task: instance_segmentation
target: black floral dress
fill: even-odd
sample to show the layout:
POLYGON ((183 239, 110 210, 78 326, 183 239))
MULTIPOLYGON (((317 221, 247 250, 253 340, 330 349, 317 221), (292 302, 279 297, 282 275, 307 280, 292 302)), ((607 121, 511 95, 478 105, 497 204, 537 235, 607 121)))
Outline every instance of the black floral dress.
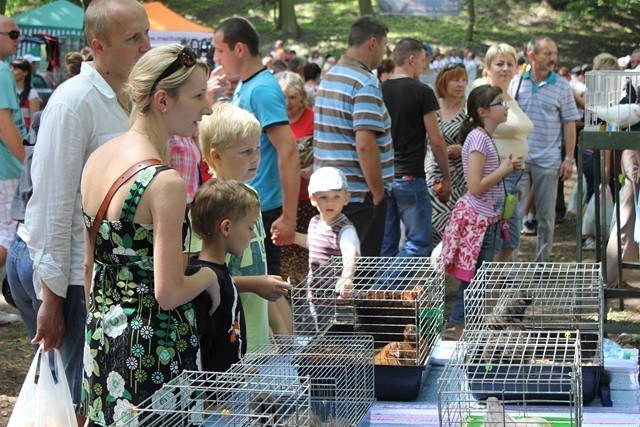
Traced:
MULTIPOLYGON (((162 310, 154 296, 153 247, 153 224, 135 224, 133 220, 137 206, 147 186, 158 173, 169 168, 162 166, 149 166, 139 173, 127 196, 118 221, 103 221, 99 228, 94 251, 94 284, 90 296, 86 327, 86 340, 83 357, 84 375, 82 394, 83 413, 97 425, 136 425, 132 409, 145 399, 149 397, 183 370, 197 370, 200 358, 198 339, 195 326, 195 312, 191 302, 173 310, 162 310)), ((94 219, 84 214, 85 225, 89 229, 94 219)))

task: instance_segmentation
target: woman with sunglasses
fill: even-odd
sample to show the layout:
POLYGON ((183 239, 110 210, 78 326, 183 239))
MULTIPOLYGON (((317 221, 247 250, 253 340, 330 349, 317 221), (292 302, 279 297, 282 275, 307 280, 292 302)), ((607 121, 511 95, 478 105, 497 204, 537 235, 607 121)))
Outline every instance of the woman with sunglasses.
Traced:
POLYGON ((29 61, 22 59, 16 59, 11 62, 10 66, 14 76, 18 90, 18 95, 26 127, 31 128, 31 118, 35 113, 41 109, 42 102, 35 88, 33 88, 31 84, 32 78, 32 70, 29 61))
POLYGON ((127 91, 135 106, 131 115, 129 131, 97 148, 85 165, 81 186, 83 211, 85 222, 85 284, 88 319, 84 353, 83 410, 90 421, 97 425, 124 424, 134 416, 133 408, 185 369, 194 370, 199 366, 199 345, 195 327, 195 314, 191 300, 205 290, 214 302, 220 300, 218 283, 214 272, 206 268, 185 277, 182 254, 185 237, 186 184, 176 171, 167 167, 168 143, 170 135, 191 136, 203 115, 212 114, 205 96, 209 69, 190 48, 171 45, 152 49, 139 60, 130 74, 127 91))
POLYGON ((451 212, 456 202, 467 190, 463 172, 461 155, 462 145, 457 142, 457 137, 461 123, 466 119, 465 92, 467 84, 467 73, 464 65, 457 63, 448 63, 439 73, 436 79, 436 94, 438 98, 440 109, 437 113, 438 122, 446 143, 447 154, 449 159, 449 167, 451 182, 451 194, 449 200, 445 202, 441 201, 437 195, 441 173, 430 146, 428 146, 425 164, 427 181, 432 207, 432 244, 434 248, 442 239, 443 232, 451 212))
MULTIPOLYGON (((507 105, 509 113, 506 121, 498 125, 493 136, 499 154, 502 160, 509 156, 526 158, 528 151, 527 136, 533 128, 532 122, 520 108, 517 102, 508 90, 514 78, 517 62, 517 54, 515 48, 504 43, 491 46, 486 53, 485 60, 487 72, 487 83, 502 88, 503 98, 507 105)), ((509 239, 504 239, 499 232, 496 241, 496 252, 494 260, 501 262, 511 262, 514 252, 519 248, 521 224, 518 205, 508 222, 508 231, 509 239)), ((504 181, 505 192, 516 196, 517 204, 522 202, 518 199, 518 184, 523 172, 524 162, 518 171, 507 176, 504 181)), ((517 88, 518 78, 514 83, 517 88)))

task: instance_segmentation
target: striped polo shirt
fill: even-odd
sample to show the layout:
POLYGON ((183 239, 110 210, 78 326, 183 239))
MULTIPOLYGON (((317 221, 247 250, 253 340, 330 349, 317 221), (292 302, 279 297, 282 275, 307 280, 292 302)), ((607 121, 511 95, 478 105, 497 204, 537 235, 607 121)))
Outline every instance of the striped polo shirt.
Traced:
POLYGON ((318 278, 314 278, 314 273, 323 265, 327 264, 329 260, 332 256, 341 257, 340 240, 341 234, 345 229, 350 228, 355 229, 352 223, 343 213, 328 225, 322 222, 320 215, 314 216, 311 220, 308 227, 308 235, 307 239, 309 252, 309 273, 308 284, 310 288, 320 288, 325 289, 334 285, 335 279, 329 283, 318 283, 318 278))
MULTIPOLYGON (((528 70, 523 77, 517 100, 520 107, 533 123, 533 129, 529 134, 527 140, 529 147, 529 153, 525 162, 544 168, 559 169, 562 162, 561 151, 563 128, 563 123, 569 121, 576 121, 580 118, 569 82, 562 78, 558 78, 557 74, 553 72, 537 86, 534 82, 528 70)), ((517 75, 511 83, 509 91, 513 97, 521 77, 517 75)))
POLYGON ((330 166, 340 169, 346 176, 351 197, 351 202, 363 202, 369 190, 360 163, 355 144, 355 132, 359 130, 370 130, 375 132, 381 160, 382 176, 386 188, 390 188, 393 180, 394 172, 393 160, 394 154, 390 130, 391 121, 383 100, 378 80, 363 63, 349 56, 342 56, 337 65, 332 68, 321 82, 317 92, 315 107, 314 144, 315 168, 330 166))

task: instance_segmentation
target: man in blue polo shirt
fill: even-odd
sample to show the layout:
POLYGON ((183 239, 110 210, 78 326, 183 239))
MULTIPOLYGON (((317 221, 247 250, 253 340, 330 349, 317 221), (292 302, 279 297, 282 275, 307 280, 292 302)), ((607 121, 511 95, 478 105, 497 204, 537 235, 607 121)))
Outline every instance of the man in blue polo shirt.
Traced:
MULTIPOLYGON (((565 79, 559 78, 553 70, 557 62, 558 51, 555 42, 547 37, 536 37, 528 43, 527 54, 531 61, 531 68, 523 76, 521 85, 516 97, 520 77, 516 76, 510 87, 510 92, 526 115, 530 118, 534 125, 533 131, 528 136, 529 151, 523 176, 520 183, 522 194, 530 194, 532 185, 535 190, 534 202, 538 220, 536 256, 534 261, 549 262, 554 233, 555 211, 558 177, 565 181, 571 177, 573 168, 576 132, 575 122, 579 117, 570 85, 565 79), (562 158, 561 152, 563 143, 566 151, 566 156, 562 158)), ((521 218, 524 218, 524 210, 526 203, 521 203, 521 218)))

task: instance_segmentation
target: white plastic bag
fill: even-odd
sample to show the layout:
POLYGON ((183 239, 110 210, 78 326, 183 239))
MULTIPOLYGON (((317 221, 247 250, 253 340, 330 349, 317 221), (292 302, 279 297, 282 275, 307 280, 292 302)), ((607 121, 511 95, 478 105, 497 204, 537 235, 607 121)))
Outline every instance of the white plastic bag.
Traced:
POLYGON ((54 381, 49 362, 49 353, 44 351, 42 345, 37 351, 26 377, 7 427, 78 427, 74 407, 59 350, 55 350, 56 374, 58 382, 54 381), (39 375, 36 383, 36 371, 39 364, 39 375))
MULTIPOLYGON (((590 199, 587 205, 587 208, 583 219, 582 228, 582 236, 591 236, 595 235, 596 226, 595 215, 595 193, 590 199)), ((605 230, 610 230, 612 218, 613 218, 613 210, 614 206, 611 192, 608 186, 606 188, 604 200, 601 195, 600 203, 605 203, 606 213, 606 221, 605 230)), ((602 194, 601 189, 599 194, 602 194)))
POLYGON ((578 191, 578 183, 575 184, 571 192, 570 197, 569 203, 567 207, 567 212, 570 212, 577 216, 577 210, 582 208, 586 200, 584 200, 586 197, 586 179, 582 175, 583 187, 583 200, 579 202, 578 191))

